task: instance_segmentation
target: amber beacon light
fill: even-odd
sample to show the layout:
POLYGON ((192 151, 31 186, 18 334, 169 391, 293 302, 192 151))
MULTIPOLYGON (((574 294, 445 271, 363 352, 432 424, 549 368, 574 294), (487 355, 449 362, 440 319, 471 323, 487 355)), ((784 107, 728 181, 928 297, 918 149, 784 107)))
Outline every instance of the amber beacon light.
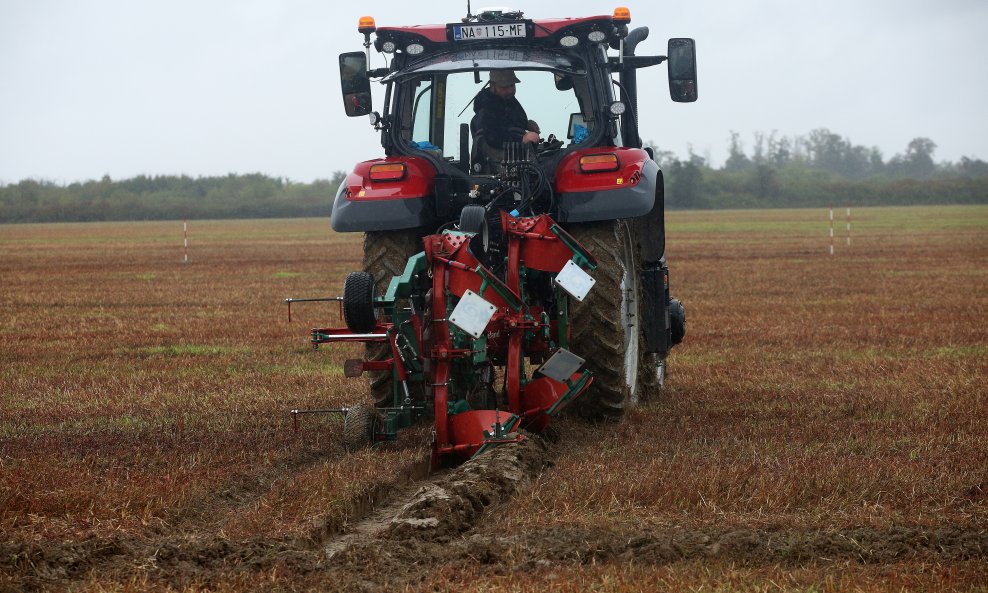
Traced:
POLYGON ((369 34, 376 31, 376 26, 375 19, 370 16, 363 16, 359 18, 358 27, 358 32, 365 34, 369 34))
POLYGON ((616 23, 624 24, 628 24, 631 20, 631 16, 629 8, 625 7, 619 7, 615 8, 612 16, 612 21, 616 23))

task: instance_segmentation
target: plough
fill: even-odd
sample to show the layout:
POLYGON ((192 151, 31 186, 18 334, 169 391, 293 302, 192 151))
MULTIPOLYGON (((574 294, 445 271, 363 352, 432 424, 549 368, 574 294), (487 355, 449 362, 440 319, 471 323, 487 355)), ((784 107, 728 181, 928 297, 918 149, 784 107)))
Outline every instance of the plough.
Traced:
POLYGON ((358 271, 348 274, 341 299, 345 327, 311 329, 312 345, 340 342, 386 343, 390 356, 380 360, 350 359, 344 364, 344 375, 356 378, 368 370, 392 374, 392 405, 376 408, 368 404, 326 411, 344 413, 344 440, 348 450, 397 438, 398 431, 430 415, 434 421, 434 462, 466 459, 493 444, 516 441, 525 437, 517 429, 542 432, 552 417, 581 395, 594 380, 591 371, 581 368, 585 360, 568 350, 569 299, 584 300, 593 284, 594 257, 546 214, 520 218, 501 210, 497 220, 504 249, 491 249, 484 206, 465 207, 458 229, 424 237, 424 250, 410 258, 402 274, 391 279, 383 295, 375 297, 374 280, 368 272, 358 271), (483 263, 496 252, 503 252, 506 260, 503 276, 483 263), (468 228, 472 220, 483 221, 481 228, 468 228))

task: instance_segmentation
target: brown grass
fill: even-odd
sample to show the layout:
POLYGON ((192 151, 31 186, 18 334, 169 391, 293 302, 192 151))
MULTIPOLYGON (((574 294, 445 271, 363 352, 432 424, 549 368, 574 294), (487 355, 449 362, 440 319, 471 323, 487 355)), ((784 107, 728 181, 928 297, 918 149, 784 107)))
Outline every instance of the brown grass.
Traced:
MULTIPOLYGON (((803 237, 780 224, 780 234, 676 232, 668 240, 675 289, 688 307, 689 337, 670 359, 670 388, 664 396, 638 409, 624 425, 575 442, 573 454, 559 459, 556 470, 501 519, 522 524, 645 522, 660 525, 729 525, 837 528, 854 525, 988 525, 988 423, 988 268, 988 222, 985 209, 860 210, 851 249, 838 244, 838 257, 827 258, 824 213, 794 211, 758 214, 791 217, 793 226, 812 214, 821 220, 818 237, 803 237), (904 217, 906 228, 896 233, 877 231, 884 217, 904 217), (941 226, 973 220, 979 224, 945 233, 936 232, 941 226)), ((670 220, 671 227, 695 225, 702 215, 678 212, 670 220)), ((725 212, 706 216, 736 225, 725 212)))
POLYGON ((205 520, 230 535, 291 532, 344 519, 348 500, 415 455, 409 450, 347 458, 335 436, 340 420, 330 417, 304 418, 300 435, 293 435, 288 408, 340 406, 353 401, 352 387, 341 374, 342 359, 356 354, 339 349, 311 352, 306 343, 306 328, 336 318, 332 305, 296 306, 293 324, 287 322, 283 297, 338 294, 343 272, 356 267, 360 250, 351 238, 332 234, 324 221, 195 222, 191 223, 191 263, 182 266, 181 223, 6 226, 3 230, 3 370, 0 374, 2 459, 0 486, 0 525, 7 535, 28 538, 104 537, 121 533, 138 535, 200 528, 205 520), (217 511, 250 503, 243 514, 216 521, 217 511))
MULTIPOLYGON (((944 526, 984 531, 988 521, 988 213, 985 207, 856 209, 853 244, 828 258, 825 211, 671 213, 667 243, 674 293, 687 304, 688 338, 671 356, 668 390, 616 426, 566 425, 554 467, 532 487, 492 513, 479 534, 585 529, 840 529, 852 527, 944 526)), ((0 543, 49 543, 206 534, 232 540, 309 538, 336 527, 421 455, 422 433, 405 445, 346 457, 338 441, 339 420, 307 417, 298 436, 291 432, 288 408, 338 406, 357 400, 360 390, 342 376, 341 363, 357 351, 332 347, 313 353, 306 344, 307 328, 336 320, 335 305, 296 305, 293 324, 286 323, 283 297, 338 295, 345 272, 359 266, 359 237, 333 234, 323 220, 191 222, 191 264, 181 265, 181 223, 0 225, 0 543)), ((473 590, 872 590, 984 588, 984 557, 945 565, 927 560, 875 565, 821 561, 793 566, 746 566, 690 560, 657 567, 625 563, 533 565, 505 575, 479 561, 435 566, 427 579, 409 586, 473 590)), ((97 571, 84 588, 167 588, 141 574, 102 580, 97 571)), ((242 573, 212 580, 209 588, 252 590, 266 577, 242 573)), ((294 578, 289 570, 275 580, 286 588, 320 587, 318 575, 294 578)), ((16 588, 23 574, 12 570, 4 581, 16 588)))

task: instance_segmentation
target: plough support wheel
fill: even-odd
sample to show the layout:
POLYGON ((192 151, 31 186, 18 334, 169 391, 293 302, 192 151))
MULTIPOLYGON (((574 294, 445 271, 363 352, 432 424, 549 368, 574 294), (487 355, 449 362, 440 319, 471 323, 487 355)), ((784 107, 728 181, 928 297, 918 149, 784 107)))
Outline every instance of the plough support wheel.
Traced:
POLYGON ((344 319, 348 328, 355 333, 368 333, 373 329, 376 323, 376 317, 373 304, 374 292, 374 278, 367 272, 360 271, 351 273, 345 278, 343 299, 344 319))
POLYGON ((372 445, 376 440, 376 434, 380 426, 380 418, 377 412, 372 406, 365 404, 358 404, 349 408, 344 418, 344 426, 343 435, 345 448, 349 453, 372 445))

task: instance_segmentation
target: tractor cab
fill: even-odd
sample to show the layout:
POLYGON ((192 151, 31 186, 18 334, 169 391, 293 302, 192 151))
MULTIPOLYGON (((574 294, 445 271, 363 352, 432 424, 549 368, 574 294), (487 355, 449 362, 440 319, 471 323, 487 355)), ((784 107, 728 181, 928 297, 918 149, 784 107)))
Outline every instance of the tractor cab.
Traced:
MULTIPOLYGON (((525 19, 521 11, 486 11, 449 24, 378 28, 371 17, 362 17, 357 30, 364 35, 366 51, 340 55, 341 86, 347 116, 367 116, 381 135, 386 157, 346 183, 351 198, 369 197, 374 191, 373 182, 407 183, 428 199, 412 222, 426 226, 456 217, 464 205, 490 202, 510 184, 517 188, 512 203, 498 204, 510 210, 524 206, 532 213, 551 213, 561 221, 589 220, 598 214, 568 207, 563 195, 602 186, 587 174, 622 172, 622 161, 637 162, 637 171, 645 165, 637 155, 621 155, 618 148, 641 149, 637 120, 636 70, 670 60, 670 89, 674 101, 688 102, 696 100, 695 61, 692 39, 670 39, 669 56, 635 57, 635 46, 649 34, 646 27, 629 32, 630 11, 618 8, 611 16, 538 20, 525 19), (495 90, 490 77, 499 72, 515 77, 514 95, 527 117, 525 131, 537 132, 539 142, 505 142, 500 130, 485 129, 477 117, 495 90), (372 111, 372 80, 383 84, 383 112, 372 111), (371 46, 383 55, 384 67, 370 68, 371 46)), ((392 229, 398 221, 367 220, 338 200, 333 223, 337 230, 376 230, 381 223, 392 229)), ((387 197, 411 197, 401 187, 387 197)), ((613 218, 605 206, 600 218, 613 218)), ((619 215, 634 216, 645 213, 628 211, 619 215)))

